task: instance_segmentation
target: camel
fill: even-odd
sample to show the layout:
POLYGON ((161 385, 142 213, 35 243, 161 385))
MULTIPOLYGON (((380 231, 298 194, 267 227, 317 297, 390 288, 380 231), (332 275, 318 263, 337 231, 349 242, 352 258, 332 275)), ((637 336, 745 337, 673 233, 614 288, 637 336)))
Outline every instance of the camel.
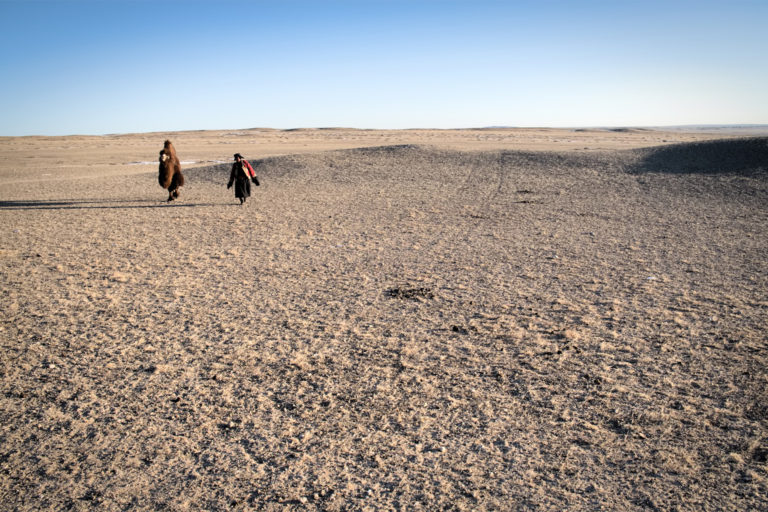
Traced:
POLYGON ((168 190, 169 194, 167 201, 172 201, 179 197, 179 187, 184 185, 184 177, 181 171, 181 166, 175 150, 170 140, 166 140, 164 146, 159 155, 159 175, 158 179, 160 186, 168 190))

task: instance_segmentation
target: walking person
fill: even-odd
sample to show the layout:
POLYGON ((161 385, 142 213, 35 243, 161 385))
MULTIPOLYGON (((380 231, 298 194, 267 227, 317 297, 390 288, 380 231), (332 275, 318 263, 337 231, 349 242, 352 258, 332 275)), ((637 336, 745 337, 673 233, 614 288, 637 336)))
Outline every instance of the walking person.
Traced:
POLYGON ((251 180, 257 186, 259 186, 259 182, 252 167, 248 161, 243 158, 241 154, 237 153, 234 156, 235 162, 233 163, 229 181, 227 185, 228 189, 235 185, 235 197, 239 199, 241 205, 245 203, 251 192, 251 180))

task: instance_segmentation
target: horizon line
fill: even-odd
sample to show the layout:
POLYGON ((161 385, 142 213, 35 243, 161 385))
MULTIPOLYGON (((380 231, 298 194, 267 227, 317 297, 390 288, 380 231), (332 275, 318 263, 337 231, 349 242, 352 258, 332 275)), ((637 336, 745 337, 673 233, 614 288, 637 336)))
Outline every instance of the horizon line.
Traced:
POLYGON ((344 126, 306 126, 286 128, 259 127, 237 128, 220 128, 198 129, 158 130, 126 132, 92 133, 74 133, 59 135, 53 135, 42 133, 18 135, 0 135, 0 138, 47 137, 102 137, 170 133, 183 133, 229 131, 235 132, 263 130, 280 132, 322 130, 384 131, 460 131, 483 130, 520 130, 539 129, 562 130, 606 130, 610 131, 635 129, 640 130, 652 130, 661 131, 668 129, 716 130, 729 129, 733 130, 768 129, 768 123, 693 123, 691 124, 659 125, 582 125, 560 126, 532 125, 528 126, 506 125, 494 125, 470 127, 439 128, 433 127, 387 128, 364 128, 344 126))

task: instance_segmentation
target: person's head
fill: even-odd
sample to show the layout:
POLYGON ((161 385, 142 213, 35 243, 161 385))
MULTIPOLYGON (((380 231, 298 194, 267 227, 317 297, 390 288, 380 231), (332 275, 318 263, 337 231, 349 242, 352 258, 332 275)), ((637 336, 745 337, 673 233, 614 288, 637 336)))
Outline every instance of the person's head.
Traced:
POLYGON ((243 159, 242 155, 238 153, 234 154, 234 159, 237 161, 239 161, 243 159))

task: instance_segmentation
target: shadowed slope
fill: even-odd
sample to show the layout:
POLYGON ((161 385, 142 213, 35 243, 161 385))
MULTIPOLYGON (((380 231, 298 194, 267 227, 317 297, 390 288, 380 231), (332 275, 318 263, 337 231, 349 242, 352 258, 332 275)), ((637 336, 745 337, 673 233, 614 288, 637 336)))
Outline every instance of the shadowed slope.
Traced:
POLYGON ((681 144, 637 150, 631 152, 639 156, 639 161, 629 166, 628 171, 641 173, 650 172, 714 174, 731 174, 735 173, 744 175, 765 174, 768 169, 768 137, 722 140, 681 144))
MULTIPOLYGON (((451 173, 441 173, 440 169, 473 165, 485 165, 495 163, 508 167, 549 169, 547 172, 587 168, 603 171, 619 171, 635 173, 707 174, 730 174, 751 175, 764 174, 768 168, 768 138, 763 137, 688 143, 633 150, 613 152, 488 151, 482 152, 465 152, 446 150, 428 146, 408 145, 380 146, 303 155, 278 156, 252 161, 258 175, 273 179, 282 178, 297 178, 308 173, 316 173, 319 168, 331 169, 343 166, 345 182, 353 176, 371 178, 375 166, 394 179, 407 177, 409 168, 398 163, 418 165, 429 164, 445 180, 451 181, 451 173)), ((189 174, 200 181, 225 182, 230 168, 228 163, 189 170, 189 174)), ((334 173, 323 173, 323 179, 333 179, 334 173)))
MULTIPOLYGON (((420 181, 424 178, 423 172, 428 170, 428 176, 447 183, 466 180, 465 174, 474 166, 489 167, 496 169, 543 169, 556 173, 566 170, 590 168, 618 170, 626 166, 634 157, 626 153, 610 152, 577 153, 573 152, 519 151, 467 151, 447 150, 430 146, 408 145, 394 145, 341 150, 310 154, 278 156, 251 161, 258 176, 270 180, 319 178, 328 181, 341 181, 348 183, 359 178, 387 181, 414 178, 414 169, 418 168, 420 181)), ((225 182, 231 165, 226 163, 187 170, 192 180, 220 183, 225 182)))

